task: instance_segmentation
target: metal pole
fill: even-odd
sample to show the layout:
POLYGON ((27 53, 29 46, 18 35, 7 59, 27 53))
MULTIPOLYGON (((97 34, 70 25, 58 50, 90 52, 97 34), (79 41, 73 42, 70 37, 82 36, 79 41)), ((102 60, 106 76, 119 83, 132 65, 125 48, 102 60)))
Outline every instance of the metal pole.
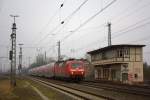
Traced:
POLYGON ((24 44, 17 44, 20 46, 19 59, 19 66, 18 67, 19 75, 21 75, 22 67, 22 45, 24 44))
POLYGON ((12 25, 12 29, 11 40, 12 44, 11 49, 12 53, 11 66, 11 84, 12 86, 16 86, 16 28, 17 30, 15 20, 15 18, 20 16, 15 15, 9 15, 14 18, 14 23, 12 25))
POLYGON ((30 67, 30 61, 31 57, 28 58, 29 62, 29 66, 27 67, 30 67))
POLYGON ((47 63, 46 51, 45 52, 45 62, 47 63))
POLYGON ((58 41, 58 61, 60 61, 60 54, 61 56, 60 49, 60 41, 58 41))
POLYGON ((111 46, 111 23, 109 21, 107 25, 108 27, 108 46, 111 46))
POLYGON ((1 70, 3 70, 2 67, 2 63, 0 61, 0 73, 4 72, 1 70))

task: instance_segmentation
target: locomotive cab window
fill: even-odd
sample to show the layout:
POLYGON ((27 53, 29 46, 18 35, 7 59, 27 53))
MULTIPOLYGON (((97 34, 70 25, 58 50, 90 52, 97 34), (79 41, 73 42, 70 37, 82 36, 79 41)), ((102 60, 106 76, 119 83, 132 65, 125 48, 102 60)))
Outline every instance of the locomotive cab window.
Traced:
POLYGON ((76 68, 81 66, 81 64, 79 63, 72 63, 72 68, 76 68))

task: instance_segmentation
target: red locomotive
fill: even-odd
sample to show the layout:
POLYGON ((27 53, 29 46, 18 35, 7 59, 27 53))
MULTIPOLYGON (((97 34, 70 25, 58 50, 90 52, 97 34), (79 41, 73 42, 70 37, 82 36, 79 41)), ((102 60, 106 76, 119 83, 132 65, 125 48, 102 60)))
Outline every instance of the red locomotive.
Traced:
POLYGON ((84 68, 84 64, 83 61, 79 60, 77 60, 71 59, 73 60, 60 61, 53 63, 49 63, 49 64, 34 68, 30 69, 29 72, 30 75, 40 76, 49 77, 66 79, 80 81, 84 79, 85 72, 84 68))

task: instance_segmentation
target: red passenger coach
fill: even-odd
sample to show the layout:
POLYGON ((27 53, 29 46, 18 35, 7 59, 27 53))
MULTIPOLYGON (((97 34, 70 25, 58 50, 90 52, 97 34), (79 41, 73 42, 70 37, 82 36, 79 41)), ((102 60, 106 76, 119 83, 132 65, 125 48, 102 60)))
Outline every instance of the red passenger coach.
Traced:
POLYGON ((71 60, 62 61, 58 61, 54 63, 52 63, 38 67, 30 69, 29 72, 30 75, 39 76, 50 77, 65 79, 80 81, 84 79, 85 74, 84 65, 83 61, 77 60, 71 59, 73 60, 69 59, 71 60))

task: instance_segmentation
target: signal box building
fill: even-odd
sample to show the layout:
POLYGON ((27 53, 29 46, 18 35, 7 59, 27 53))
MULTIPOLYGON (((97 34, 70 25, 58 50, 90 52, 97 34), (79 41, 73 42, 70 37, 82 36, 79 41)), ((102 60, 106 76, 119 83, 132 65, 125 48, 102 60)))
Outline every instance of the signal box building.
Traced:
POLYGON ((139 83, 143 82, 143 52, 142 47, 146 46, 144 45, 134 45, 124 44, 122 45, 113 45, 102 48, 92 51, 91 51, 87 53, 91 55, 91 62, 94 66, 95 76, 94 74, 95 79, 99 80, 103 80, 114 81, 126 83, 132 84, 133 83, 139 83))

